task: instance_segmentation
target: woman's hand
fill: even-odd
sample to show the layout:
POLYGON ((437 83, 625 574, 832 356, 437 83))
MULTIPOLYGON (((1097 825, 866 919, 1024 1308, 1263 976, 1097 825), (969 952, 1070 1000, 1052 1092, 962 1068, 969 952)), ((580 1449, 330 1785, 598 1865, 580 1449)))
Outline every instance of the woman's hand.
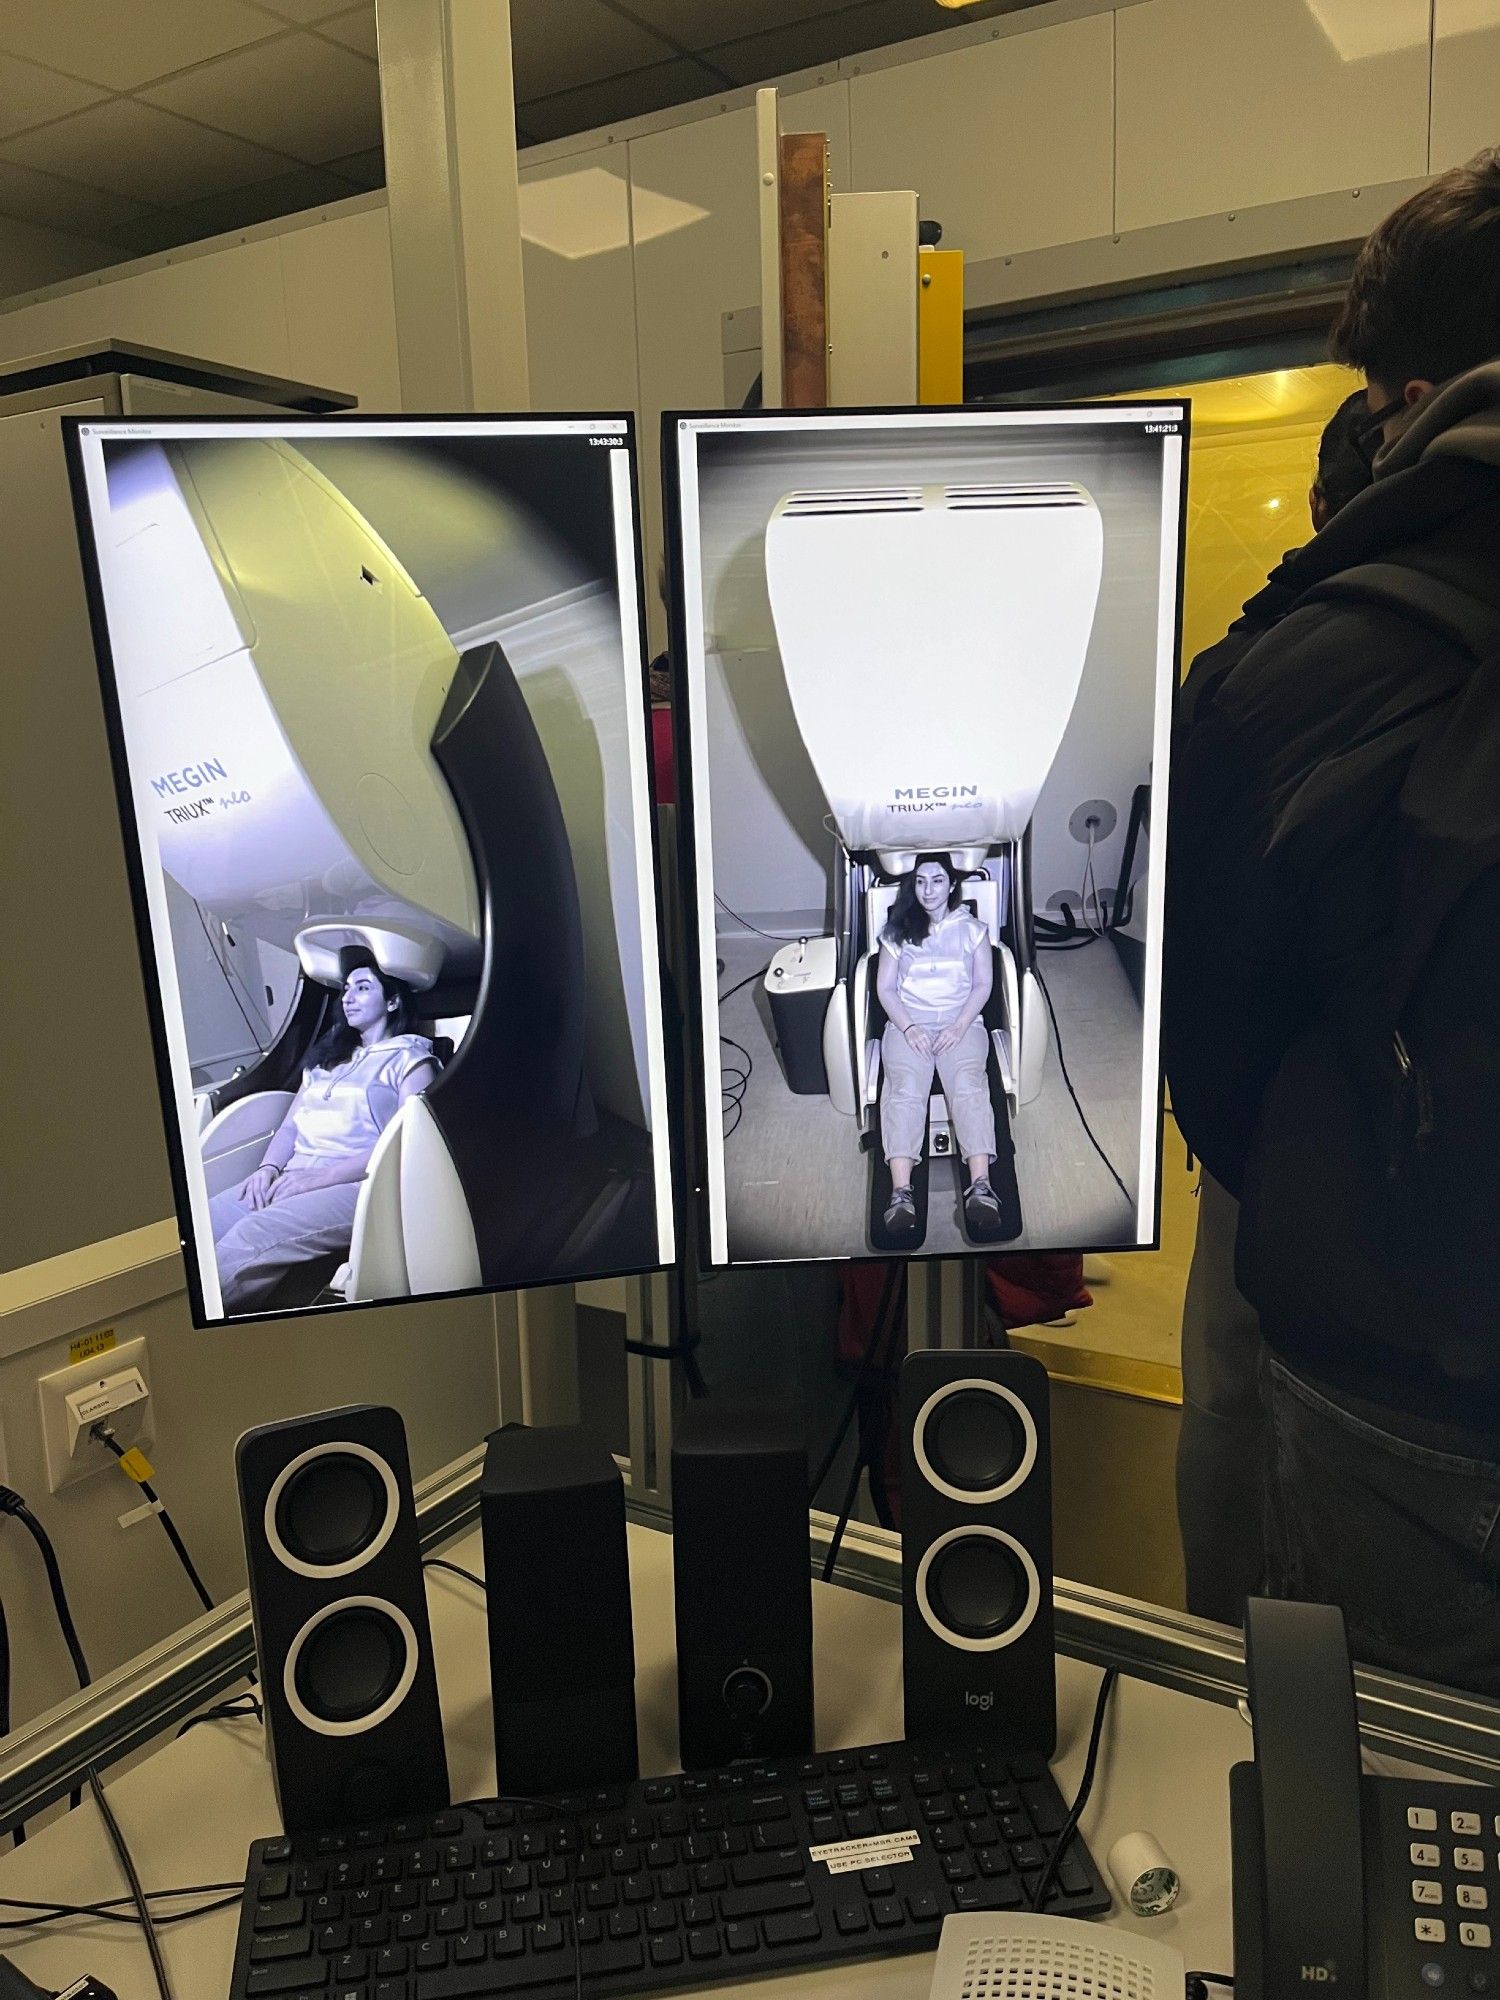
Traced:
POLYGON ((369 1155, 359 1158, 343 1158, 323 1164, 289 1169, 278 1178, 270 1198, 271 1202, 276 1203, 319 1189, 360 1181, 364 1177, 369 1155))
POLYGON ((902 1032, 909 1047, 920 1056, 929 1056, 935 1053, 933 1041, 927 1030, 915 1022, 910 1022, 902 1032))
POLYGON ((241 1199, 253 1210, 263 1209, 272 1201, 277 1183, 282 1178, 281 1170, 273 1166, 262 1166, 249 1176, 242 1185, 240 1191, 241 1199))
POLYGON ((968 1032, 971 1022, 961 1019, 937 1031, 932 1040, 932 1054, 939 1056, 958 1046, 968 1032))

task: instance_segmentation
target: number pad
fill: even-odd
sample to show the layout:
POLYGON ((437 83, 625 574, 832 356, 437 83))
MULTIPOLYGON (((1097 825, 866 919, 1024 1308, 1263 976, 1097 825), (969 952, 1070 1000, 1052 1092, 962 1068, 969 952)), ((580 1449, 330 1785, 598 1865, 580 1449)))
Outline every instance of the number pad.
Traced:
POLYGON ((1411 1843, 1409 1851, 1412 1866, 1422 1868, 1438 1868, 1441 1864, 1441 1852, 1436 1846, 1428 1843, 1411 1843))
POLYGON ((1453 1864, 1459 1872, 1478 1874, 1484 1872, 1485 1860, 1483 1852, 1479 1849, 1464 1847, 1458 1847, 1453 1850, 1453 1864))
POLYGON ((1446 1923, 1441 1919, 1417 1917, 1414 1922, 1414 1933, 1416 1940, 1423 1943, 1440 1944, 1445 1942, 1447 1936, 1446 1923))
POLYGON ((1411 1885, 1413 1902, 1420 1905, 1439 1907, 1443 1901, 1443 1887, 1441 1883, 1429 1878, 1414 1878, 1411 1885))
POLYGON ((1489 1949, 1491 1945, 1491 1929, 1486 1923, 1465 1921, 1459 1924, 1459 1938, 1462 1945, 1470 1948, 1489 1949))
POLYGON ((1486 1910, 1488 1906, 1488 1891, 1484 1888, 1472 1883, 1461 1883, 1456 1886, 1455 1899, 1460 1908, 1474 1910, 1486 1910))

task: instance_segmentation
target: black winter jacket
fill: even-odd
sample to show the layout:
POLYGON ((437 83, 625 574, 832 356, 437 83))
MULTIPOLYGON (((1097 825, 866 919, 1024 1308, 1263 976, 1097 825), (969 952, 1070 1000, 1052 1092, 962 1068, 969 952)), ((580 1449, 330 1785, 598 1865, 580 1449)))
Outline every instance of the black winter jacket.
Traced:
POLYGON ((1276 570, 1225 640, 1198 658, 1186 682, 1175 743, 1167 900, 1166 1065, 1179 1127, 1206 1169, 1243 1202, 1236 1274, 1271 1343, 1303 1373, 1383 1402, 1487 1430, 1500 1423, 1500 1308, 1493 1303, 1500 1238, 1500 362, 1445 385, 1380 457, 1375 484, 1276 570))

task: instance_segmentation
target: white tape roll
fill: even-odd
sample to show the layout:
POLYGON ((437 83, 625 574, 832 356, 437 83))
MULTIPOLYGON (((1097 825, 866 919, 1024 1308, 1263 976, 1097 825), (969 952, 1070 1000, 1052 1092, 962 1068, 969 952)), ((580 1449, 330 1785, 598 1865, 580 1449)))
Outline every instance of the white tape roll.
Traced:
POLYGON ((1108 1872, 1119 1894, 1133 1912, 1141 1916, 1159 1915, 1174 1906, 1180 1891, 1180 1878, 1158 1842, 1149 1832, 1137 1831, 1122 1836, 1111 1848, 1107 1861, 1108 1872))

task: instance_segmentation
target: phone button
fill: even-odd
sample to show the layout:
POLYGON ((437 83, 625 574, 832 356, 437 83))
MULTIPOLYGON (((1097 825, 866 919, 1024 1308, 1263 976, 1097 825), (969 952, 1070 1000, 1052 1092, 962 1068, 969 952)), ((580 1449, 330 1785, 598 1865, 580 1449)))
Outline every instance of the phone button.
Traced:
POLYGON ((1420 1942, 1440 1944, 1445 1942, 1447 1935, 1445 1923, 1442 1919, 1419 1917, 1414 1920, 1414 1936, 1420 1942))
POLYGON ((1418 1904, 1433 1906, 1441 1905, 1443 1899, 1443 1888, 1441 1883, 1432 1879, 1414 1878, 1412 1882, 1412 1900, 1418 1904))
POLYGON ((1415 1832, 1436 1832, 1438 1823, 1436 1811, 1430 1808, 1416 1807, 1408 1807, 1406 1816, 1408 1828, 1415 1832))
POLYGON ((1459 1939, 1463 1945, 1474 1948, 1489 1949, 1491 1942, 1491 1931, 1487 1923, 1470 1921, 1459 1923, 1459 1939))
POLYGON ((1441 1858, 1439 1849, 1434 1845, 1423 1843, 1412 1843, 1409 1850, 1411 1863, 1414 1867, 1433 1868, 1440 1866, 1441 1858))
POLYGON ((1461 1908, 1484 1910, 1488 1907, 1488 1893, 1486 1889, 1477 1885, 1462 1883, 1456 1887, 1456 1901, 1461 1908))
POLYGON ((1479 1836, 1482 1831, 1482 1821, 1479 1813, 1464 1811, 1453 1811, 1449 1817, 1452 1834, 1464 1836, 1479 1836))
POLYGON ((1453 1864, 1458 1871, 1469 1873, 1482 1873, 1485 1865, 1483 1850, 1461 1847, 1453 1850, 1453 1864))

